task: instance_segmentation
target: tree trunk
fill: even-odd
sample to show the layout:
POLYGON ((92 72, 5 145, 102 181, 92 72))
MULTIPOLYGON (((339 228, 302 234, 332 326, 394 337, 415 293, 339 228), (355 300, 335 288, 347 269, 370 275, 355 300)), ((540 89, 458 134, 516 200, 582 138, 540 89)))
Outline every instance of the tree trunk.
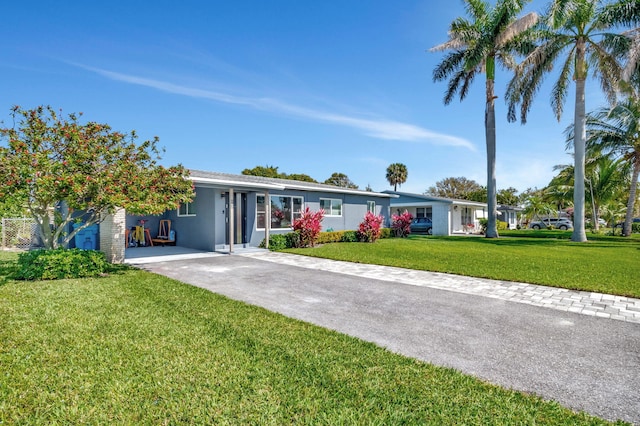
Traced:
POLYGON ((587 240, 585 229, 585 154, 586 134, 585 123, 586 125, 585 110, 585 78, 578 78, 576 81, 576 93, 574 123, 575 128, 574 143, 574 226, 572 237, 572 241, 577 242, 586 242, 587 240))
POLYGON ((632 174, 632 178, 626 212, 622 235, 627 237, 631 236, 632 230, 632 220, 635 206, 637 185, 638 180, 640 173, 640 158, 638 155, 634 160, 633 170, 632 174))
POLYGON ((581 37, 576 44, 575 72, 574 77, 576 84, 574 123, 574 198, 574 209, 572 242, 587 242, 585 228, 585 157, 586 135, 585 94, 585 83, 587 75, 587 65, 585 59, 585 40, 581 37))
POLYGON ((54 248, 53 234, 50 225, 50 219, 47 207, 40 204, 35 201, 30 201, 28 207, 31 216, 35 221, 37 225, 38 235, 40 241, 45 249, 50 249, 54 248))
POLYGON ((486 139, 487 159, 487 191, 488 219, 485 238, 496 238, 499 236, 497 230, 497 195, 495 171, 496 153, 496 133, 494 95, 494 80, 487 77, 486 86, 486 101, 485 124, 486 139))

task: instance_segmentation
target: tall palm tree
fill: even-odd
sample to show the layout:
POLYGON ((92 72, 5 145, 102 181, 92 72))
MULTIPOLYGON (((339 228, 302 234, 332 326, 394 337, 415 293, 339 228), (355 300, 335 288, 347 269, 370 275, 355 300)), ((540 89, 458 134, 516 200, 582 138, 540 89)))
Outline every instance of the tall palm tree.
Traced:
POLYGON ((486 237, 491 238, 498 237, 496 216, 497 212, 495 166, 496 157, 495 96, 494 87, 496 63, 507 69, 515 67, 514 54, 526 54, 532 47, 523 34, 537 22, 537 15, 533 12, 519 19, 517 17, 528 0, 499 0, 493 8, 484 0, 464 0, 467 13, 471 19, 458 18, 451 23, 449 31, 449 41, 431 48, 431 51, 450 51, 433 71, 433 81, 449 80, 448 87, 444 97, 444 103, 448 105, 458 93, 461 101, 467 96, 470 86, 477 74, 486 73, 485 88, 486 95, 485 118, 485 130, 487 153, 487 202, 489 212, 486 237))
POLYGON ((620 158, 631 167, 631 180, 629 189, 623 233, 624 236, 630 236, 634 207, 637 198, 636 194, 638 181, 640 173, 640 97, 629 97, 612 108, 603 108, 588 116, 586 126, 589 137, 587 143, 588 147, 602 150, 620 158))
POLYGON ((399 163, 392 163, 386 170, 386 178, 390 185, 394 186, 394 191, 396 191, 398 185, 405 183, 408 177, 408 171, 406 165, 399 163))
POLYGON ((539 45, 516 69, 516 73, 507 90, 507 97, 509 104, 508 120, 515 121, 517 109, 519 105, 521 122, 525 123, 534 97, 546 76, 550 73, 556 61, 562 61, 558 70, 559 76, 552 90, 551 106, 560 121, 571 80, 575 81, 576 93, 574 119, 575 132, 574 139, 574 168, 575 176, 574 199, 574 227, 572 241, 586 242, 585 220, 585 84, 591 67, 594 76, 598 78, 602 88, 611 103, 615 103, 616 91, 621 81, 622 71, 618 59, 629 50, 633 40, 629 35, 610 32, 619 27, 631 25, 638 20, 638 0, 617 0, 610 2, 603 0, 553 0, 538 29, 539 45))

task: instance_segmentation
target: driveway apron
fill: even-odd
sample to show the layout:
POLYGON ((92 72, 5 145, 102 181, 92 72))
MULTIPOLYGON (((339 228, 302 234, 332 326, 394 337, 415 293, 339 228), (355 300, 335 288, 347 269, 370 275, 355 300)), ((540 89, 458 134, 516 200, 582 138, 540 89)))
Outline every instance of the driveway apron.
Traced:
POLYGON ((302 257, 283 255, 282 261, 268 253, 243 256, 235 255, 142 264, 144 269, 294 318, 312 323, 375 343, 391 351, 438 365, 449 367, 505 387, 536 394, 546 399, 555 400, 570 408, 612 420, 621 419, 640 425, 640 323, 592 316, 457 291, 450 291, 436 283, 449 280, 453 283, 467 278, 434 273, 434 285, 409 285, 395 279, 399 269, 375 267, 379 277, 362 272, 363 266, 341 262, 330 270, 306 267, 302 257))

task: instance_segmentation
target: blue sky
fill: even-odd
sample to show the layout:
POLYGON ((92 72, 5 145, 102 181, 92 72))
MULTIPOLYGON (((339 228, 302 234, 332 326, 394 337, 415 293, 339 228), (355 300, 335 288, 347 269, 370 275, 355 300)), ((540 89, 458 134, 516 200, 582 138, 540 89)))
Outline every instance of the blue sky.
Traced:
MULTIPOLYGON (((259 165, 275 165, 284 173, 305 173, 322 182, 334 172, 346 173, 363 190, 369 184, 376 192, 390 188, 384 176, 388 164, 399 162, 408 166, 408 179, 401 190, 421 193, 441 179, 460 175, 486 185, 486 161, 484 131, 484 78, 477 79, 467 100, 444 106, 442 99, 446 84, 432 82, 432 71, 443 55, 427 49, 446 40, 449 22, 464 14, 462 2, 439 0, 301 2, 297 0, 251 1, 174 1, 134 2, 115 0, 107 2, 51 1, 11 2, 3 5, 3 42, 0 47, 0 119, 10 125, 9 109, 16 104, 26 108, 48 104, 66 113, 83 112, 86 120, 108 123, 118 131, 136 130, 142 140, 158 136, 165 150, 163 164, 181 163, 188 168, 234 173, 259 165)), ((573 89, 569 95, 561 123, 556 122, 549 105, 549 89, 542 88, 527 124, 507 123, 503 93, 508 77, 500 74, 495 88, 499 97, 496 103, 498 144, 497 179, 499 189, 512 186, 520 190, 545 186, 553 175, 552 166, 573 161, 565 152, 563 131, 573 116, 573 89)), ((587 94, 587 111, 602 106, 601 97, 593 84, 587 94)), ((527 10, 540 11, 545 3, 534 1, 527 10)))

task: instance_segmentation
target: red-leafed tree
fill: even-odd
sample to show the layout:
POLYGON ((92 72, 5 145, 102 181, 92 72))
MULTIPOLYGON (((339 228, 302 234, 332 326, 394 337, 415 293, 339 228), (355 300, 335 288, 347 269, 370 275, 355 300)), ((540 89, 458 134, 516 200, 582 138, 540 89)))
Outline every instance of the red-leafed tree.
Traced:
POLYGON ((293 228, 299 235, 299 247, 313 247, 322 228, 321 223, 324 217, 325 212, 323 209, 313 212, 307 206, 300 218, 294 220, 293 224, 293 228))
POLYGON ((411 232, 410 226, 414 217, 406 210, 401 214, 397 215, 392 213, 392 222, 391 227, 396 237, 407 237, 411 232))
POLYGON ((7 144, 0 147, 0 199, 11 198, 24 200, 30 213, 36 221, 45 248, 66 247, 76 233, 88 226, 100 222, 108 214, 121 207, 132 213, 142 215, 159 214, 193 199, 193 185, 188 179, 188 171, 181 166, 165 167, 158 164, 160 153, 157 147, 158 138, 136 145, 136 132, 124 133, 113 131, 110 126, 93 122, 79 123, 80 114, 70 114, 65 118, 49 106, 26 110, 17 106, 12 108, 13 127, 0 128, 0 134, 7 144), (69 224, 79 219, 84 224, 68 232, 69 224))
POLYGON ((376 215, 371 212, 366 212, 363 222, 360 223, 358 232, 359 236, 359 240, 365 242, 373 242, 377 241, 380 237, 381 233, 381 228, 383 221, 383 217, 380 215, 376 215))

